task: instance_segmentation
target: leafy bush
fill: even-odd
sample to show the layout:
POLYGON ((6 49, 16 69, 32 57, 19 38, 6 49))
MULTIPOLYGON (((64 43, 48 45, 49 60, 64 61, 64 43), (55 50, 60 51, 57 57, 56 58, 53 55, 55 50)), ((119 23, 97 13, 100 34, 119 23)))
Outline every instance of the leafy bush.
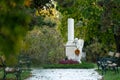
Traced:
MULTIPOLYGON (((87 60, 92 62, 96 62, 96 58, 99 56, 100 57, 107 56, 109 51, 109 46, 107 46, 101 43, 100 43, 96 38, 93 42, 85 47, 86 57, 87 60)), ((114 45, 113 44, 113 46, 114 46, 114 45)), ((114 50, 114 47, 113 48, 114 50)), ((111 48, 110 47, 110 49, 111 49, 111 48)))
POLYGON ((23 53, 27 54, 32 57, 32 61, 34 65, 49 64, 54 63, 58 63, 59 60, 63 59, 65 55, 64 52, 64 47, 62 39, 59 33, 60 32, 57 32, 56 28, 51 28, 44 26, 46 27, 41 28, 37 27, 33 29, 33 30, 29 32, 25 38, 24 43, 28 44, 27 47, 28 48, 24 48, 23 46, 22 53, 23 53))

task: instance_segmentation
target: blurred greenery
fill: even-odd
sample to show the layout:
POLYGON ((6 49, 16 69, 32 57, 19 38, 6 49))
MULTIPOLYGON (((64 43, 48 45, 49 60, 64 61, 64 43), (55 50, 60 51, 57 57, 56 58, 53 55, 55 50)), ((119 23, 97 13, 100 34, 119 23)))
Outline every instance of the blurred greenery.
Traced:
MULTIPOLYGON (((22 43, 24 38, 29 30, 32 30, 35 25, 37 25, 41 26, 41 24, 44 25, 50 25, 51 27, 57 25, 54 23, 52 23, 49 19, 48 22, 45 22, 45 21, 41 19, 45 19, 41 17, 44 17, 42 16, 36 16, 36 13, 35 13, 37 10, 31 7, 32 6, 30 5, 35 2, 32 0, 33 2, 31 3, 31 0, 9 0, 11 1, 0 0, 0 56, 4 56, 6 59, 6 63, 12 64, 16 63, 16 57, 19 55, 21 47, 23 47, 23 44, 22 43), (12 63, 8 63, 11 61, 12 61, 12 63), (41 21, 39 22, 40 19, 41 21)), ((48 3, 48 1, 44 0, 46 1, 42 1, 45 3, 39 3, 39 6, 48 3)), ((39 8, 40 9, 43 7, 39 8)))
POLYGON ((56 0, 59 1, 58 3, 57 9, 62 13, 61 16, 63 17, 60 17, 61 23, 58 28, 59 29, 64 40, 65 43, 67 40, 67 19, 69 18, 73 18, 75 21, 75 37, 79 38, 84 39, 85 43, 84 44, 84 49, 82 49, 86 52, 87 56, 87 60, 94 61, 95 61, 96 54, 100 55, 101 56, 105 56, 107 55, 109 51, 118 52, 120 52, 120 26, 119 28, 120 24, 119 25, 120 17, 119 10, 120 4, 119 6, 120 1, 118 0, 82 0, 74 0, 76 1, 70 0, 65 0, 62 2, 60 2, 60 0, 56 0), (90 55, 94 55, 94 59, 93 56, 90 55))
POLYGON ((10 1, 0 0, 0 52, 3 53, 1 54, 5 56, 7 60, 5 61, 7 62, 12 60, 14 64, 15 61, 11 59, 15 59, 15 58, 19 51, 21 47, 21 42, 23 38, 28 30, 29 26, 28 25, 30 21, 30 16, 25 9, 24 5, 22 4, 24 4, 24 0, 12 0, 10 1))
POLYGON ((61 59, 65 57, 64 46, 64 45, 67 41, 67 19, 70 18, 74 18, 75 22, 75 37, 79 38, 84 39, 84 46, 83 51, 85 51, 87 55, 87 60, 90 61, 94 62, 96 58, 96 55, 103 56, 107 55, 109 51, 118 52, 120 52, 120 21, 120 16, 119 12, 120 10, 119 6, 120 0, 73 0, 62 0, 64 1, 58 0, 53 1, 47 0, 9 0, 11 1, 0 0, 0 55, 5 56, 8 62, 11 61, 14 63, 17 55, 20 53, 30 54, 33 59, 33 62, 37 64, 41 63, 56 63, 61 59))
MULTIPOLYGON (((106 72, 107 73, 103 75, 103 79, 106 80, 119 80, 120 78, 119 74, 120 76, 120 73, 116 73, 113 71, 109 70, 106 72), (112 75, 112 76, 111 77, 111 75, 112 75)), ((97 70, 101 75, 102 73, 101 74, 102 71, 101 70, 97 70)))
POLYGON ((24 48, 24 46, 21 51, 22 54, 27 54, 32 57, 33 63, 35 65, 40 65, 46 63, 50 64, 53 63, 58 63, 59 60, 63 59, 65 55, 63 42, 60 34, 56 29, 55 27, 53 28, 47 27, 48 26, 44 27, 40 27, 42 28, 36 27, 31 31, 28 33, 24 40, 24 44, 25 43, 29 44, 25 46, 28 48, 24 48))
MULTIPOLYGON (((27 71, 23 71, 21 75, 21 80, 25 80, 26 78, 30 77, 31 74, 30 71, 26 70, 27 71)), ((9 74, 8 73, 7 78, 6 80, 16 80, 15 74, 9 74)), ((3 76, 3 72, 4 71, 0 70, 0 80, 2 80, 3 76)))

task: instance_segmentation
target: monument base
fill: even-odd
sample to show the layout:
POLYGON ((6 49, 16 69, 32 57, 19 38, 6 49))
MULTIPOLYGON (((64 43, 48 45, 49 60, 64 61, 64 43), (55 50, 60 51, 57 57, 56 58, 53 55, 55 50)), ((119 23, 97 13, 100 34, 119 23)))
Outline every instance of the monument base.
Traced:
POLYGON ((67 42, 66 47, 66 55, 68 59, 71 59, 79 62, 80 64, 81 62, 81 54, 82 56, 81 51, 79 48, 80 54, 78 55, 75 54, 75 50, 77 49, 76 45, 72 42, 67 42))

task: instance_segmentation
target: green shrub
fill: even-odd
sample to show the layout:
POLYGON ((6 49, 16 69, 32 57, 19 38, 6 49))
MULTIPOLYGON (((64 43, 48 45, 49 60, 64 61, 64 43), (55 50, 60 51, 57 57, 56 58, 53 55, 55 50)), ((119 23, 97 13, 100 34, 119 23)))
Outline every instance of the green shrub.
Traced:
POLYGON ((54 28, 45 27, 41 28, 36 27, 31 31, 29 32, 25 38, 24 43, 27 43, 28 44, 27 49, 23 48, 22 49, 22 53, 27 54, 32 57, 32 61, 34 65, 38 65, 38 66, 42 64, 45 64, 58 63, 59 60, 63 59, 65 55, 64 51, 64 47, 62 39, 58 31, 54 28))
MULTIPOLYGON (((23 80, 31 76, 29 75, 31 74, 30 71, 26 70, 24 71, 22 71, 21 76, 21 80, 23 80)), ((16 80, 15 74, 8 74, 6 78, 8 79, 6 80, 16 80)), ((0 70, 0 80, 2 80, 3 76, 3 74, 4 74, 2 70, 0 70)))

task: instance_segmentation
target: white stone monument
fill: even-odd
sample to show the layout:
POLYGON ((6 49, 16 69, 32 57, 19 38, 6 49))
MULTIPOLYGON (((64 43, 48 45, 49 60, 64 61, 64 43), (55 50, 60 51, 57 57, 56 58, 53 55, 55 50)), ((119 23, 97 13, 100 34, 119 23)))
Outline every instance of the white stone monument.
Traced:
POLYGON ((74 19, 70 18, 68 20, 68 42, 66 44, 66 55, 68 58, 69 59, 76 60, 74 61, 79 61, 81 64, 82 50, 84 44, 84 40, 82 39, 75 38, 74 40, 74 19), (75 54, 75 50, 79 50, 79 55, 77 55, 75 54))

